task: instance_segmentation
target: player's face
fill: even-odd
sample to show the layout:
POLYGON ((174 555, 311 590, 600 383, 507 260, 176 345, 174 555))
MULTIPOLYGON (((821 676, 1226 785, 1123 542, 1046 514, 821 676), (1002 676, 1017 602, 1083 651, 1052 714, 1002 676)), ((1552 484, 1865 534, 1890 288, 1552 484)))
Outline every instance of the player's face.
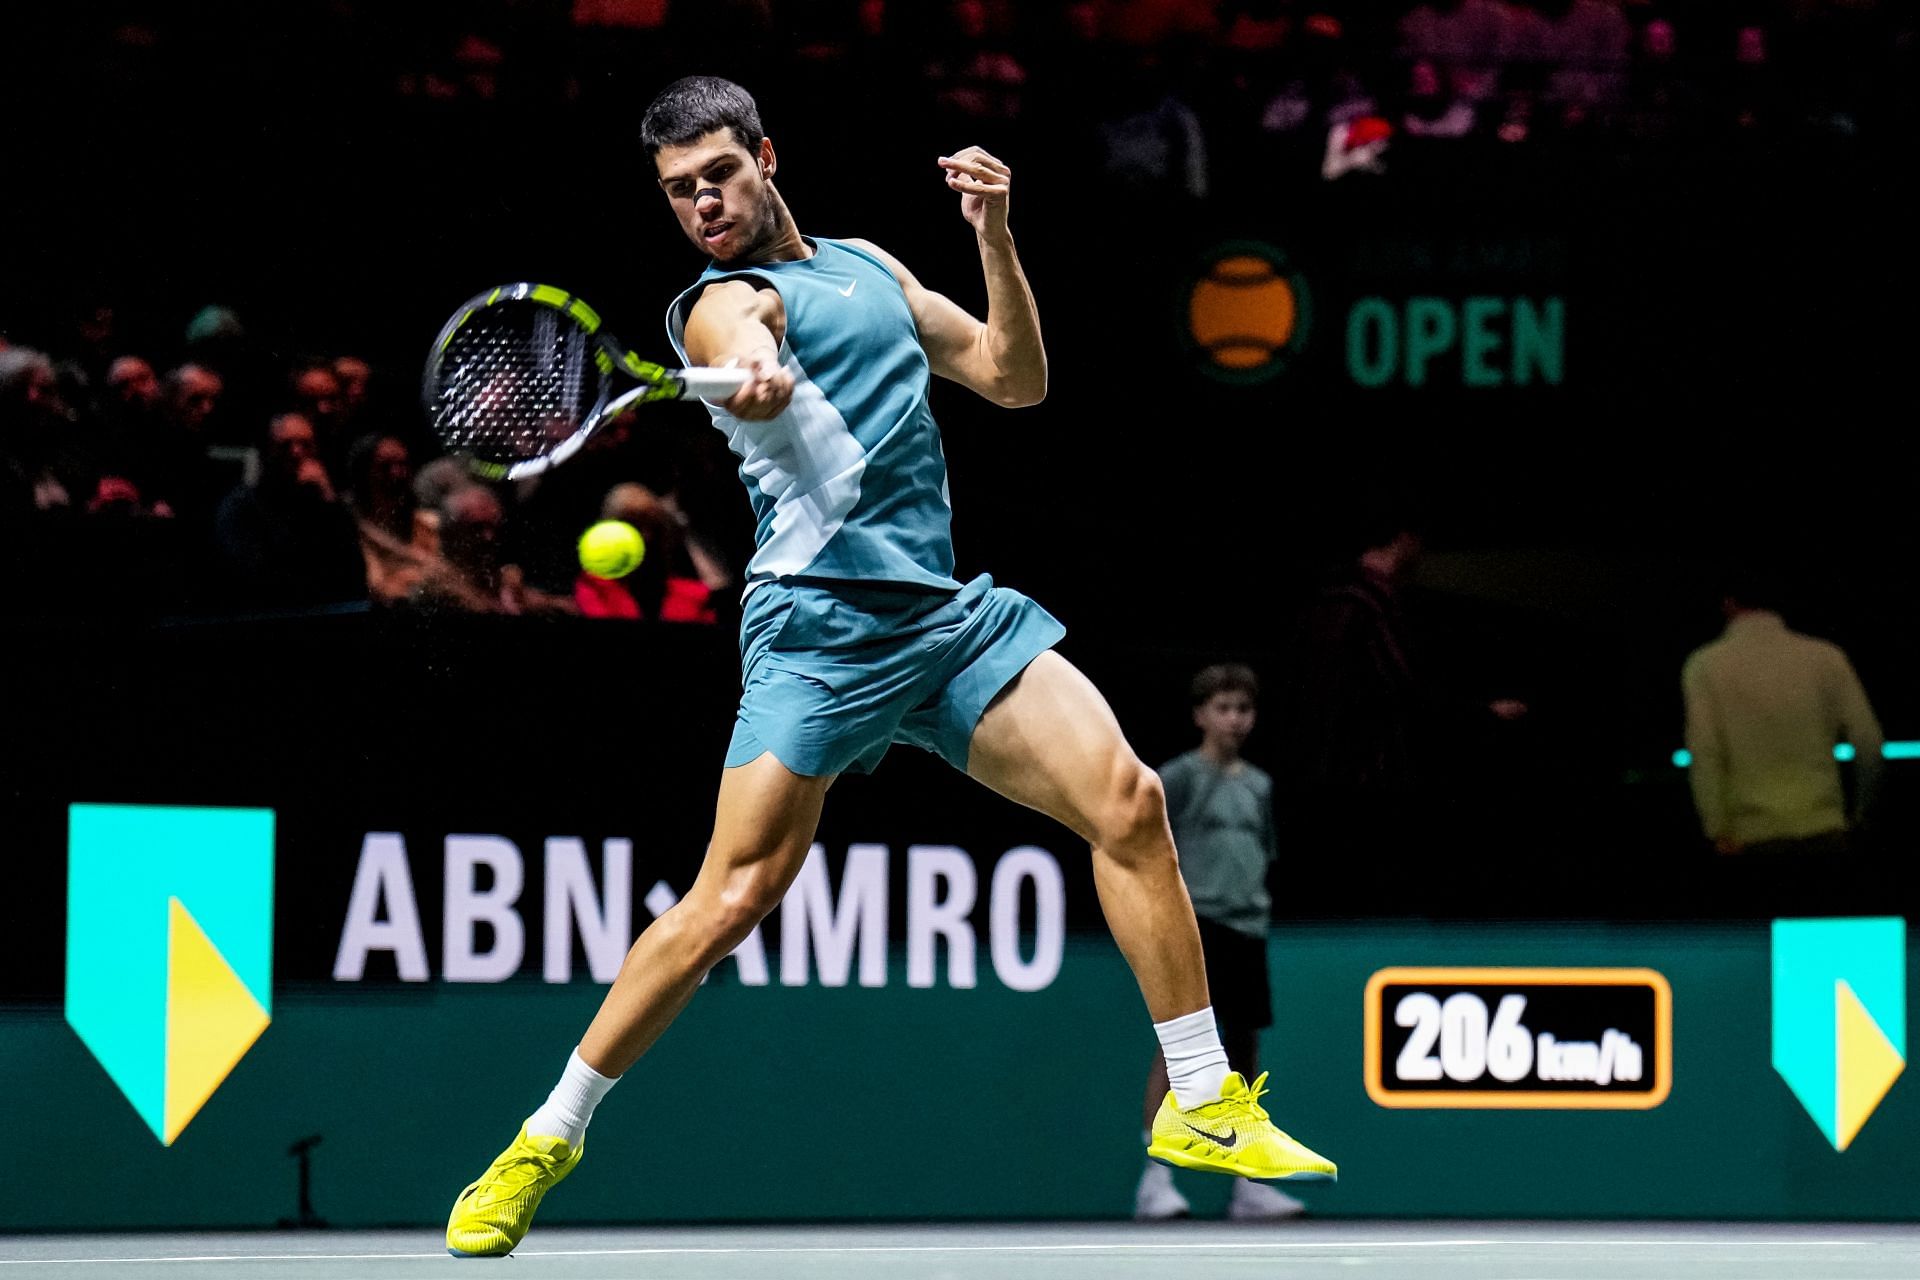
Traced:
POLYGON ((768 180, 772 176, 773 154, 770 142, 762 140, 757 154, 746 149, 726 130, 715 130, 688 145, 663 147, 655 158, 659 183, 688 238, 704 253, 722 263, 747 257, 777 233, 776 207, 768 180))

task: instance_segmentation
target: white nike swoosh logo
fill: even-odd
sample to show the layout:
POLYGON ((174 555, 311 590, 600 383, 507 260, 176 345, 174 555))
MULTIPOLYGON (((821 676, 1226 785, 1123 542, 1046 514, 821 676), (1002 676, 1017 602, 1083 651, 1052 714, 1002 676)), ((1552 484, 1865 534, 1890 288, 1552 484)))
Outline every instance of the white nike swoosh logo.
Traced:
POLYGON ((858 283, 857 278, 844 289, 839 291, 842 297, 851 297, 858 283))

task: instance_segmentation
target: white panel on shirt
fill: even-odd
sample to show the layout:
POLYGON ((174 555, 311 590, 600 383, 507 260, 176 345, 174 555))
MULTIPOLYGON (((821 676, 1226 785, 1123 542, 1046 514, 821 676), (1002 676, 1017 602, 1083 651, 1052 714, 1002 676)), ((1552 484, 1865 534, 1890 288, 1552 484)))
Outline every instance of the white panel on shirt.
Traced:
POLYGON ((782 352, 784 366, 795 378, 795 390, 788 408, 773 419, 756 422, 744 421, 709 403, 714 425, 726 435, 730 449, 742 459, 742 472, 776 503, 770 533, 748 565, 748 579, 801 573, 819 556, 857 504, 867 463, 865 453, 846 422, 789 349, 782 352))

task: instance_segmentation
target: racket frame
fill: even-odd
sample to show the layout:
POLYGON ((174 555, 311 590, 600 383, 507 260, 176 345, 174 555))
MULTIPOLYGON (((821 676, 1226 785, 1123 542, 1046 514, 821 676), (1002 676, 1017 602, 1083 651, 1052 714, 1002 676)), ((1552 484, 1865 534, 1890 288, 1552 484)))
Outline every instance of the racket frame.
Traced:
POLYGON ((544 453, 509 463, 470 457, 467 462, 476 475, 492 480, 515 480, 540 474, 574 456, 600 426, 639 404, 692 397, 710 401, 728 399, 751 379, 749 370, 729 368, 673 369, 642 359, 604 329, 599 314, 580 297, 555 286, 518 281, 475 294, 452 315, 435 338, 422 380, 423 407, 438 437, 443 359, 457 332, 476 315, 504 301, 526 301, 548 307, 595 339, 593 362, 601 378, 595 403, 572 433, 544 453), (614 395, 616 374, 625 375, 641 384, 614 395))

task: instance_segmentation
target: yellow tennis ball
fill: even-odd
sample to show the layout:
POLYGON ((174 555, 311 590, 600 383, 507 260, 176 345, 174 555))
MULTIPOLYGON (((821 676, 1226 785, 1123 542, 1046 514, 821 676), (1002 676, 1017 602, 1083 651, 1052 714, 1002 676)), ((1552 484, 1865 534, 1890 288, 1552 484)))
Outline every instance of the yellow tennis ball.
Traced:
POLYGON ((624 521, 606 520, 594 524, 583 533, 578 544, 580 563, 587 573, 603 579, 617 579, 630 573, 642 563, 646 550, 644 540, 636 528, 624 521))

